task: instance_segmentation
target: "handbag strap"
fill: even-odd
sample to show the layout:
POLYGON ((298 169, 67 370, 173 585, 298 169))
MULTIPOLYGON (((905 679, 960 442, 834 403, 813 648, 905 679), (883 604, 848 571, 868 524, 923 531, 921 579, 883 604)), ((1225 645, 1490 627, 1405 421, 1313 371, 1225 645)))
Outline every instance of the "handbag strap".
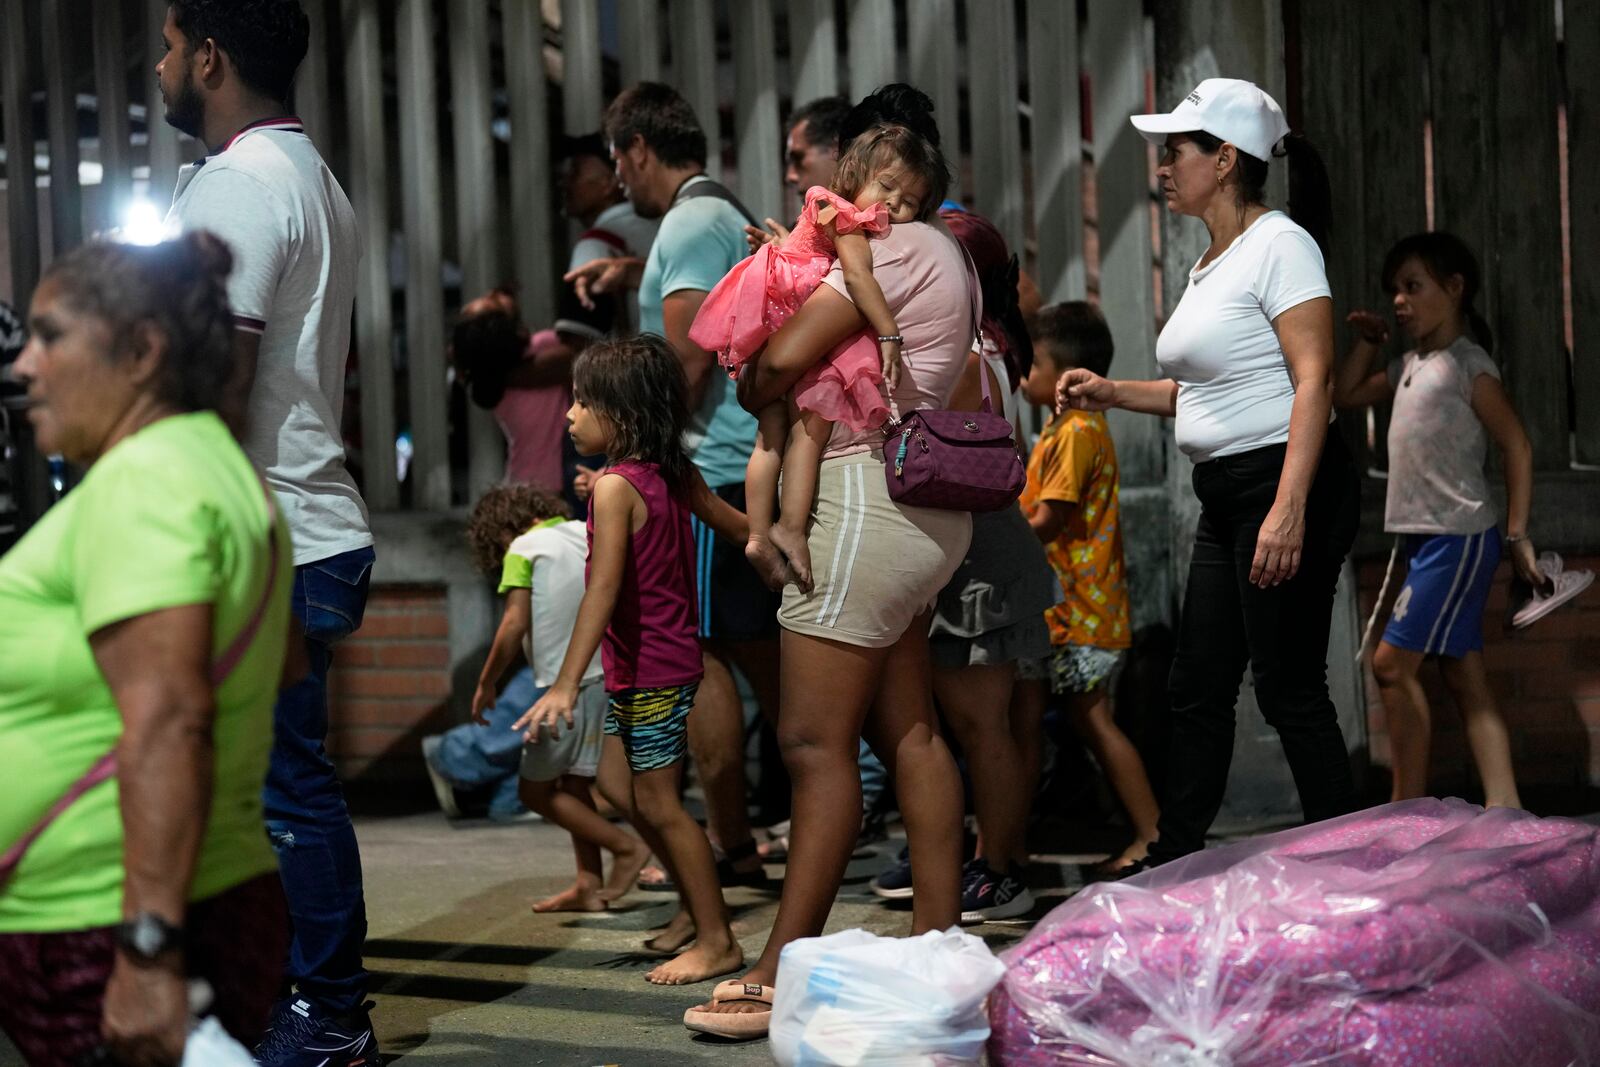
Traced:
MULTIPOLYGON (((973 339, 969 350, 977 350, 980 354, 980 378, 982 397, 982 412, 992 413, 993 407, 986 369, 983 365, 981 353, 982 343, 982 293, 975 264, 966 248, 957 239, 956 244, 962 251, 972 316, 971 326, 973 339)), ((902 421, 892 389, 886 389, 892 425, 902 421)))
MULTIPOLYGON (((279 557, 276 504, 269 487, 262 481, 269 523, 269 569, 262 594, 246 624, 212 664, 210 679, 214 688, 219 688, 229 678, 251 646, 269 607, 279 568, 279 557)), ((114 776, 118 767, 114 749, 102 756, 81 776, 68 789, 21 838, 0 854, 0 886, 19 864, 27 850, 42 833, 73 804, 91 789, 114 776)))

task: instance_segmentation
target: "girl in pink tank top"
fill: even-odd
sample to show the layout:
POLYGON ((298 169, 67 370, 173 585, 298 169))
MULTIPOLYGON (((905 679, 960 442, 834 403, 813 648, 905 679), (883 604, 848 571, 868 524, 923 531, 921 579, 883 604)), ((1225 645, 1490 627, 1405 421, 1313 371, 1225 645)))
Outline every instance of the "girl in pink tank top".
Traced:
POLYGON ((687 387, 680 363, 665 341, 652 334, 594 344, 574 364, 574 402, 567 414, 571 434, 581 454, 606 453, 609 465, 594 484, 590 505, 586 588, 559 678, 527 715, 529 742, 571 726, 582 673, 600 646, 609 702, 605 733, 621 742, 633 775, 634 821, 673 876, 681 892, 680 926, 693 925, 694 946, 646 975, 654 984, 688 984, 731 972, 743 965, 742 953, 731 932, 710 846, 702 829, 682 808, 679 795, 689 716, 703 671, 697 631, 694 543, 688 520, 691 512, 722 536, 742 545, 749 534, 744 515, 711 493, 683 450, 687 387))

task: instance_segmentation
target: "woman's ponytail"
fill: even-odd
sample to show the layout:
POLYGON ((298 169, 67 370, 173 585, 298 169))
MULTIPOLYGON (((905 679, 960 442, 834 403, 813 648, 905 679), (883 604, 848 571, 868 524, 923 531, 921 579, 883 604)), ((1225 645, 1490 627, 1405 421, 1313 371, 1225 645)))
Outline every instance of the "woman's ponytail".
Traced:
POLYGON ((1331 186, 1324 161, 1312 143, 1301 134, 1291 133, 1284 138, 1282 153, 1287 158, 1288 174, 1288 212, 1291 218, 1314 238, 1323 252, 1327 253, 1332 220, 1331 186))

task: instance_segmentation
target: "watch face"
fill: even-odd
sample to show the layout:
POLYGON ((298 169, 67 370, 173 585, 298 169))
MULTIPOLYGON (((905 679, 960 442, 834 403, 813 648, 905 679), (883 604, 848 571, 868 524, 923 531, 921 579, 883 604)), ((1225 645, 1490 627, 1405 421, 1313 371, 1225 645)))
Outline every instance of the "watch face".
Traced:
POLYGON ((142 913, 123 923, 118 930, 119 940, 123 947, 139 958, 153 960, 165 952, 178 946, 181 936, 181 929, 166 922, 158 916, 142 913))
POLYGON ((148 916, 142 916, 135 922, 131 931, 132 948, 141 956, 153 957, 161 952, 165 941, 164 933, 156 922, 148 916))

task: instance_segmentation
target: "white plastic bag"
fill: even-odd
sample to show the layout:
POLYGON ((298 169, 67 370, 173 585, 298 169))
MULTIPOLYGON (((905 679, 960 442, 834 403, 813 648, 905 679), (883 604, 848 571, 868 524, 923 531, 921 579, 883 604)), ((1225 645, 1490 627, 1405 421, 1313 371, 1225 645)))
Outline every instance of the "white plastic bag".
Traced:
POLYGON ((883 938, 858 929, 792 942, 782 952, 770 1032, 773 1056, 782 1067, 929 1067, 978 1063, 989 1032, 983 1001, 1006 971, 982 940, 953 928, 912 938, 883 938))
POLYGON ((182 1067, 255 1067, 255 1061, 247 1050, 224 1030, 215 1018, 207 1018, 196 1025, 191 1031, 185 1043, 182 1067))

